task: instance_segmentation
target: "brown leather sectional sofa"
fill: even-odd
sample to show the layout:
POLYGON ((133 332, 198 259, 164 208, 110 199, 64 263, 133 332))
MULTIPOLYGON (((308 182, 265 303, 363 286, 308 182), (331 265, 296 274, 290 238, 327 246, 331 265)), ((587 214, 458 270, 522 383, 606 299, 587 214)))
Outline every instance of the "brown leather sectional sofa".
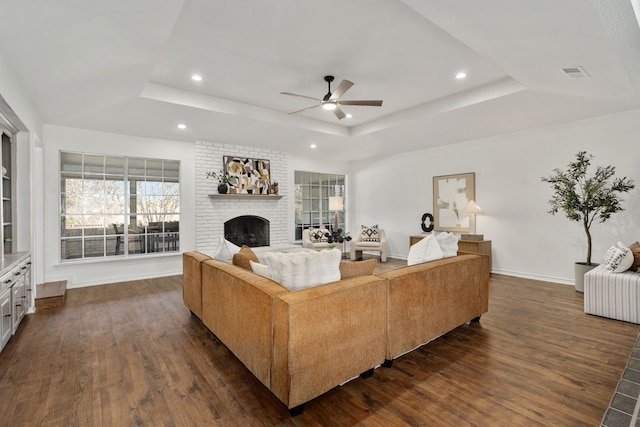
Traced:
POLYGON ((184 268, 183 297, 185 304, 273 394, 288 407, 293 415, 300 413, 306 402, 359 375, 370 376, 376 366, 382 365, 390 367, 393 359, 471 320, 476 320, 488 310, 489 260, 487 256, 461 253, 456 257, 405 267, 375 275, 358 276, 319 286, 291 292, 277 283, 243 268, 215 260, 196 252, 187 252, 183 254, 184 268))

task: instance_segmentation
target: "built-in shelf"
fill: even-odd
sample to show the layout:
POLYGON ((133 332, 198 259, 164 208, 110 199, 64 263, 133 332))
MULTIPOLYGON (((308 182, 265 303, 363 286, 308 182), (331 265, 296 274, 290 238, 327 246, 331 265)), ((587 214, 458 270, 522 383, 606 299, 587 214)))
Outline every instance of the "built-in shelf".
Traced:
POLYGON ((239 194, 209 194, 209 198, 214 199, 266 199, 277 200, 282 198, 284 196, 278 195, 269 195, 239 194))

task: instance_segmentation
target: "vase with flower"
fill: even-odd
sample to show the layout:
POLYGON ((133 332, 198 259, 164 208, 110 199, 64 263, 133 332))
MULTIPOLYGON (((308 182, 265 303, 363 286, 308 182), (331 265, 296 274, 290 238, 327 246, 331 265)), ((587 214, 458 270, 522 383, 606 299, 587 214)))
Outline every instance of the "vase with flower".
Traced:
POLYGON ((326 236, 328 244, 331 249, 335 248, 338 244, 342 244, 343 242, 352 240, 352 238, 347 231, 347 234, 340 227, 336 230, 325 233, 325 238, 326 236))
POLYGON ((207 178, 214 178, 218 180, 218 194, 226 194, 228 191, 228 186, 230 183, 230 179, 228 175, 222 170, 217 172, 213 171, 210 171, 206 173, 207 178))

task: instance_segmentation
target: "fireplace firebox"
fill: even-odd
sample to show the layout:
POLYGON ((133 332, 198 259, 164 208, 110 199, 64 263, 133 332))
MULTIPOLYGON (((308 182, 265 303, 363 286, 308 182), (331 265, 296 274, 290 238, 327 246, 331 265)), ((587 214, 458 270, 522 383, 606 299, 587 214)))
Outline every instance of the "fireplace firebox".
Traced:
POLYGON ((269 220, 261 217, 252 215, 244 215, 230 219, 224 223, 224 235, 225 239, 239 246, 245 245, 251 247, 270 246, 269 220))

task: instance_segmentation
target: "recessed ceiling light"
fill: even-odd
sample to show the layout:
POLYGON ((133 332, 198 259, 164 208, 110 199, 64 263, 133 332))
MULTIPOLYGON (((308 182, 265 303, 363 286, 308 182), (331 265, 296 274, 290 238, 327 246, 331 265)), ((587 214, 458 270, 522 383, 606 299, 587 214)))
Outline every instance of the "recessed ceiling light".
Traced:
POLYGON ((202 76, 197 74, 194 74, 191 76, 192 80, 197 81, 202 81, 202 76))
POLYGON ((456 75, 456 79, 462 79, 466 78, 467 74, 464 72, 458 72, 456 75))
POLYGON ((313 143, 313 144, 310 145, 310 148, 314 149, 318 146, 317 145, 313 143))
POLYGON ((185 130, 187 126, 185 126, 187 125, 183 123, 179 123, 177 126, 177 128, 183 130, 184 128, 185 130))
POLYGON ((352 114, 346 114, 346 118, 349 119, 353 117, 352 114))

